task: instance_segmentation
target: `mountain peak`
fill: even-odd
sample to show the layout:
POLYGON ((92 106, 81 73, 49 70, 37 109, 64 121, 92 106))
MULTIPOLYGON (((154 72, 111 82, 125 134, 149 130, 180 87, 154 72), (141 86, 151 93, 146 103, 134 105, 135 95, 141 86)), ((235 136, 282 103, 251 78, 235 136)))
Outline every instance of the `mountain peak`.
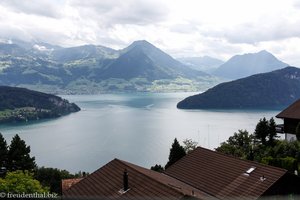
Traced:
POLYGON ((131 44, 134 45, 152 45, 152 44, 145 40, 138 40, 136 41, 135 41, 131 44))
POLYGON ((214 73, 214 75, 219 76, 230 79, 236 79, 246 77, 255 74, 268 72, 282 68, 288 66, 288 64, 284 63, 276 58, 274 55, 269 52, 265 50, 255 53, 251 53, 240 55, 238 55, 234 56, 225 63, 218 68, 214 73))
POLYGON ((154 45, 145 40, 139 40, 135 41, 125 49, 131 49, 136 47, 143 48, 156 48, 154 45))
POLYGON ((274 55, 266 50, 262 50, 257 53, 255 54, 264 55, 272 55, 272 56, 274 55))

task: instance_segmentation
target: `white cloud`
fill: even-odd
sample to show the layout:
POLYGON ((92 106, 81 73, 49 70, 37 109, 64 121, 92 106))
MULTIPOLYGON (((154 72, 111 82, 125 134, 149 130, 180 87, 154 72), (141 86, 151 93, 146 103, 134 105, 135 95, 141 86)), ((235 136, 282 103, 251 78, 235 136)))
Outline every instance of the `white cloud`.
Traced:
POLYGON ((299 53, 300 39, 300 23, 299 0, 250 0, 225 0, 212 0, 208 1, 200 0, 113 0, 91 0, 87 1, 77 0, 25 0, 21 1, 13 0, 2 0, 0 4, 0 38, 15 38, 25 40, 36 40, 66 46, 72 46, 90 43, 102 45, 118 49, 125 47, 135 40, 145 39, 174 56, 199 56, 208 55, 223 59, 227 59, 236 54, 259 51, 265 49, 271 52, 288 63, 300 66, 299 53))

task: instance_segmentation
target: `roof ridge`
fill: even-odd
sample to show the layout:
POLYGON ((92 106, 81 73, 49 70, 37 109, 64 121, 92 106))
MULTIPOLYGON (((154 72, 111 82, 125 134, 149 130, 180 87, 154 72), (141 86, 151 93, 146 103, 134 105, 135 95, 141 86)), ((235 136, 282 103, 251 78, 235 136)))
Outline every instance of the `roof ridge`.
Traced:
MULTIPOLYGON (((121 160, 116 158, 115 160, 116 160, 124 164, 133 170, 143 175, 144 176, 145 176, 158 183, 161 185, 166 186, 176 192, 184 196, 186 196, 186 194, 185 194, 181 191, 176 189, 170 185, 166 184, 163 183, 152 177, 148 175, 143 173, 131 166, 129 165, 133 165, 135 166, 143 169, 150 170, 150 169, 145 168, 128 162, 126 161, 121 160)), ((196 190, 198 190, 204 193, 207 193, 205 192, 204 192, 195 187, 190 185, 191 184, 188 184, 178 179, 168 175, 164 173, 160 173, 152 170, 151 172, 160 174, 177 180, 178 181, 179 181, 185 184, 190 186, 191 187, 196 190)), ((190 196, 192 195, 187 195, 190 196)))

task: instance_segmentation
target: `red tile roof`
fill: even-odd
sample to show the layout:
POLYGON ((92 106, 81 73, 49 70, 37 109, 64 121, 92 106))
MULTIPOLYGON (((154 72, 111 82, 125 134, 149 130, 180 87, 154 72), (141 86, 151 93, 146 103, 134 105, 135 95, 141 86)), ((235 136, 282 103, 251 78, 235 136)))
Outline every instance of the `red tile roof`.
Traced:
POLYGON ((110 162, 67 190, 63 194, 64 198, 69 198, 73 199, 77 197, 80 198, 90 198, 113 199, 156 199, 181 199, 190 196, 200 199, 207 198, 211 198, 211 196, 189 185, 167 175, 143 168, 127 162, 115 159, 110 162), (123 187, 123 174, 125 168, 128 172, 129 186, 130 189, 125 193, 121 195, 120 191, 123 187))
POLYGON ((167 169, 165 173, 170 176, 174 177, 202 191, 204 191, 211 195, 221 199, 225 199, 229 197, 248 198, 256 199, 262 195, 277 181, 288 171, 283 169, 260 164, 255 162, 238 159, 230 156, 206 149, 198 147, 198 148, 178 161, 167 169))
POLYGON ((279 118, 284 118, 295 119, 299 119, 300 121, 300 99, 299 99, 277 115, 276 117, 279 118))

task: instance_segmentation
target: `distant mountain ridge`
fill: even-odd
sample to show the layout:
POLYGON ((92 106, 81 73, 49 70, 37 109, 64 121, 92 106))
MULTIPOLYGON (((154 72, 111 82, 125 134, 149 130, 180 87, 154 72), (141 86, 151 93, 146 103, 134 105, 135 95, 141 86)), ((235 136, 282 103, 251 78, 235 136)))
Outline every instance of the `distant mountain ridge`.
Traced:
POLYGON ((276 58, 275 56, 268 52, 264 50, 257 53, 250 53, 242 55, 238 55, 234 56, 231 58, 217 69, 215 71, 213 74, 217 76, 229 79, 234 79, 243 78, 255 74, 268 72, 286 67, 289 65, 285 63, 284 63, 276 58))
POLYGON ((0 43, 0 85, 22 86, 45 91, 45 88, 52 92, 61 93, 63 91, 69 91, 72 93, 93 93, 110 91, 185 91, 198 90, 203 87, 208 87, 217 80, 206 73, 191 69, 174 59, 170 56, 145 40, 136 41, 127 47, 121 50, 116 50, 102 46, 90 45, 86 45, 75 47, 65 48, 44 43, 30 44, 23 43, 19 41, 16 43, 0 43))
POLYGON ((202 71, 207 73, 211 73, 215 71, 218 67, 224 63, 224 61, 208 56, 204 56, 202 57, 184 57, 178 58, 176 59, 193 69, 202 71))
POLYGON ((212 88, 201 94, 188 97, 177 104, 177 107, 183 109, 264 109, 283 108, 300 98, 300 69, 293 67, 288 67, 267 73, 259 74, 229 82, 222 83, 212 88))

